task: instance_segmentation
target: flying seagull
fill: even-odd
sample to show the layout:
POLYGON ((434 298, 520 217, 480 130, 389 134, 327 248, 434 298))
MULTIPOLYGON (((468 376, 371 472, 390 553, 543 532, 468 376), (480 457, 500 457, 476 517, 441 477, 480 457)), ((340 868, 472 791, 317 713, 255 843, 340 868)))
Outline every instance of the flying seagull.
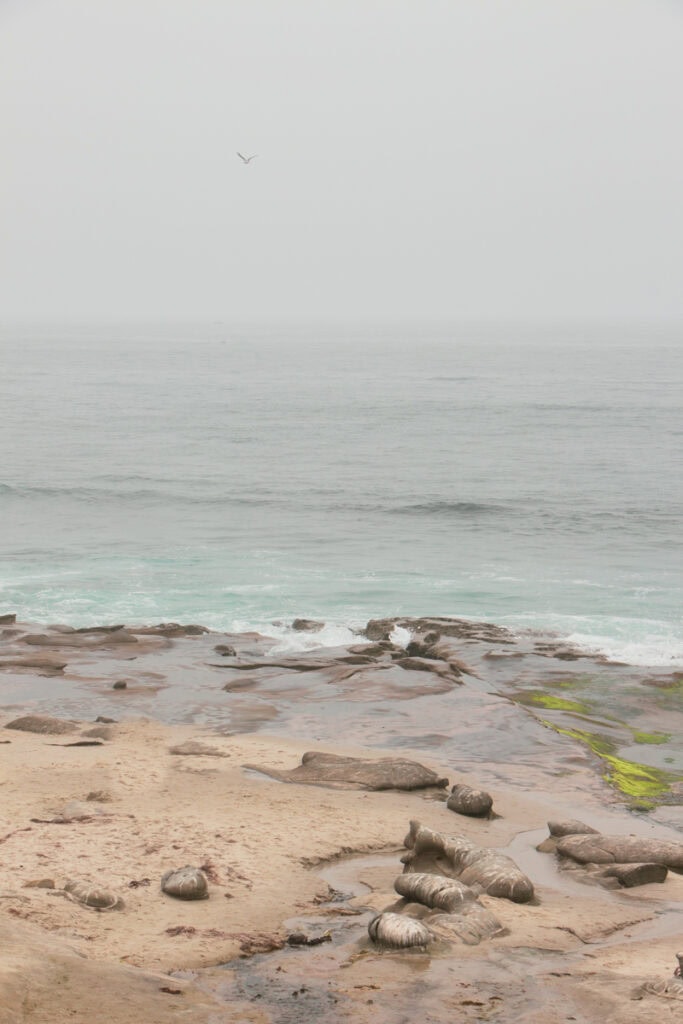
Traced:
POLYGON ((237 152, 238 157, 246 164, 248 164, 259 154, 255 154, 251 156, 247 157, 243 156, 241 153, 237 152))

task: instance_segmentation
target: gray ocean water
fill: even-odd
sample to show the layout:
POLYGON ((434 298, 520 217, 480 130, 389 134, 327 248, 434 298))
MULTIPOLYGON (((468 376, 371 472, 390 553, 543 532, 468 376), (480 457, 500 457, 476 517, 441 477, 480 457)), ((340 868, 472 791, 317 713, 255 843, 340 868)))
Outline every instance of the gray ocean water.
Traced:
POLYGON ((175 620, 231 630, 255 627, 288 638, 286 626, 296 615, 323 619, 330 625, 317 639, 332 642, 373 616, 437 614, 487 619, 518 630, 551 630, 635 664, 683 665, 683 333, 672 328, 513 326, 244 326, 211 324, 3 328, 0 337, 0 611, 15 611, 24 620, 78 624, 175 620))

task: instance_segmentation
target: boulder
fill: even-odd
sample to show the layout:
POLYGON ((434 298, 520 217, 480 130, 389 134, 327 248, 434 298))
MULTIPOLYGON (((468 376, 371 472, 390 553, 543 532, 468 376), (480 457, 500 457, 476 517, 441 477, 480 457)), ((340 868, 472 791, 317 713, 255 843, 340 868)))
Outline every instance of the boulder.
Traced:
POLYGON ((64 890, 73 901, 99 911, 118 909, 123 909, 124 905, 123 900, 110 891, 96 883, 80 879, 73 879, 66 882, 64 890))
POLYGON ((292 623, 292 629, 301 632, 319 632, 324 628, 325 624, 324 622, 302 618, 296 618, 292 623))
POLYGON ((206 876, 202 870, 190 865, 177 869, 172 869, 164 873, 161 879, 161 890, 171 896, 185 900, 194 900, 208 898, 208 885, 206 876))
POLYGON ((492 810, 493 800, 489 793, 463 784, 456 784, 452 789, 446 804, 447 808, 463 815, 475 817, 486 817, 492 810))

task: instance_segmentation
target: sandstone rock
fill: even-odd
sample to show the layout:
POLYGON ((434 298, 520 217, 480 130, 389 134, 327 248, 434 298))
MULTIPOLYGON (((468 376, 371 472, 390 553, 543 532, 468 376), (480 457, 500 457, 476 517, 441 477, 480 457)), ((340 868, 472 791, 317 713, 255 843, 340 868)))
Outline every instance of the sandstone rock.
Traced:
POLYGON ((206 875, 198 868, 188 865, 178 869, 172 869, 164 873, 161 879, 161 889, 167 894, 183 900, 192 900, 208 898, 208 885, 206 875))
POLYGON ((95 883, 80 879, 73 879, 66 882, 64 890, 76 902, 100 911, 104 910, 123 909, 123 900, 110 891, 95 883))
POLYGON ((431 648, 437 643, 440 638, 440 634, 435 631, 430 631, 425 634, 413 638, 406 646, 406 654, 411 657, 429 658, 431 648))
POLYGON ((475 789, 463 784, 456 784, 452 789, 446 805, 449 809, 461 814, 474 817, 484 817, 490 813, 493 803, 492 797, 485 791, 475 789))
POLYGON ((167 638, 171 638, 189 636, 199 636, 210 632, 208 628, 196 624, 184 625, 173 623, 161 623, 156 625, 150 626, 128 627, 128 632, 137 635, 144 635, 159 636, 167 638))
POLYGON ((302 618, 296 618, 292 623, 292 629, 296 631, 307 632, 319 632, 324 628, 325 624, 324 622, 302 618))
POLYGON ((372 919, 368 926, 368 932, 371 938, 376 944, 390 948, 398 949, 419 946, 425 946, 433 941, 433 935, 423 923, 408 916, 389 912, 384 912, 372 919))
POLYGON ((179 744, 175 745, 169 748, 169 752, 173 755, 188 756, 203 756, 226 757, 226 753, 217 748, 198 741, 189 740, 179 744))
POLYGON ((463 904, 459 912, 447 914, 443 913, 430 916, 428 920, 429 927, 436 936, 450 939, 454 935, 467 945, 477 945, 482 941, 497 935, 503 934, 506 930, 499 920, 477 900, 463 904))
POLYGON ((270 776, 284 782, 325 785, 374 790, 413 790, 432 787, 443 788, 448 785, 448 780, 440 777, 433 771, 416 762, 398 758, 385 758, 374 760, 340 756, 321 752, 307 752, 303 755, 301 765, 285 772, 260 765, 251 764, 243 766, 270 776))
POLYGON ((27 715, 14 720, 7 724, 5 728, 35 733, 53 735, 58 735, 71 733, 75 731, 77 727, 75 723, 65 721, 53 718, 49 716, 33 715, 27 715))
POLYGON ((6 614, 0 615, 0 625, 12 625, 16 623, 16 613, 8 613, 6 614))
POLYGON ((114 730, 105 725, 99 725, 84 731, 82 734, 85 737, 96 739, 111 740, 115 735, 114 730))
POLYGON ((388 641, 395 626, 395 620, 391 619, 378 619, 376 620, 370 620, 365 627, 365 636, 372 641, 388 641))
POLYGON ((633 863, 631 864, 615 864, 603 870, 602 874, 608 878, 616 878, 623 887, 634 887, 652 883, 663 883, 667 877, 668 871, 666 865, 653 863, 633 863))
POLYGON ((107 647, 112 645, 137 644, 137 637, 125 630, 121 630, 111 633, 91 635, 87 633, 61 633, 57 636, 45 634, 29 634, 23 637, 23 642, 31 646, 55 648, 82 648, 91 649, 95 647, 107 647))
POLYGON ((589 834, 597 835, 599 831, 582 822, 574 819, 548 821, 549 832, 552 837, 558 838, 570 835, 589 834))
POLYGON ((73 631, 79 634, 109 634, 117 632, 125 628, 123 624, 116 624, 118 625, 104 626, 94 626, 77 628, 73 631))
POLYGON ((457 878, 469 887, 478 883, 487 894, 521 903, 530 901, 534 896, 533 884, 511 859, 495 850, 480 847, 461 836, 446 836, 425 827, 416 821, 410 821, 410 830, 404 841, 409 852, 402 857, 405 871, 426 872, 457 878))
POLYGON ((54 655, 48 654, 44 655, 19 654, 0 658, 0 669, 9 669, 13 671, 25 669, 36 672, 42 676, 50 677, 63 674, 67 662, 54 655))
POLYGON ((557 853, 561 856, 569 857, 580 863, 609 864, 647 863, 662 864, 677 871, 683 871, 683 842, 678 842, 633 836, 610 836, 599 834, 572 835, 561 838, 557 845, 557 853))
POLYGON ((474 901, 477 897, 477 893, 467 885, 455 879, 429 873, 409 872, 398 876, 394 883, 394 888, 399 895, 410 902, 418 902, 431 909, 438 909, 451 913, 462 907, 465 903, 474 901))
POLYGON ((549 836, 536 846, 537 851, 547 853, 551 853, 556 851, 559 839, 569 835, 592 834, 598 834, 596 830, 582 822, 572 819, 565 820, 556 820, 548 822, 549 836))
POLYGON ((234 646, 229 644, 219 644, 214 647, 214 651, 220 655, 226 657, 230 656, 232 657, 236 656, 236 650, 234 646))

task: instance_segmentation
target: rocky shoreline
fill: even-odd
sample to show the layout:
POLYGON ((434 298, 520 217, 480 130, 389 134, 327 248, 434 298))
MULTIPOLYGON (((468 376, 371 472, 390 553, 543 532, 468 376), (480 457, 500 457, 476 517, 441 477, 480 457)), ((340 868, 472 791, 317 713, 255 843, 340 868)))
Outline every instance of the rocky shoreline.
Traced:
MULTIPOLYGON (((436 618, 375 620, 348 646, 289 652, 262 634, 218 634, 195 625, 38 627, 4 616, 0 621, 0 757, 3 804, 0 814, 0 1023, 10 1024, 107 1017, 115 1024, 172 1021, 399 1021, 419 998, 425 1020, 564 1021, 674 1022, 681 1013, 683 989, 673 973, 683 946, 683 819, 682 811, 680 673, 609 664, 547 636, 516 636, 492 624, 436 618)), ((315 635, 319 623, 297 619, 292 631, 315 635)))

